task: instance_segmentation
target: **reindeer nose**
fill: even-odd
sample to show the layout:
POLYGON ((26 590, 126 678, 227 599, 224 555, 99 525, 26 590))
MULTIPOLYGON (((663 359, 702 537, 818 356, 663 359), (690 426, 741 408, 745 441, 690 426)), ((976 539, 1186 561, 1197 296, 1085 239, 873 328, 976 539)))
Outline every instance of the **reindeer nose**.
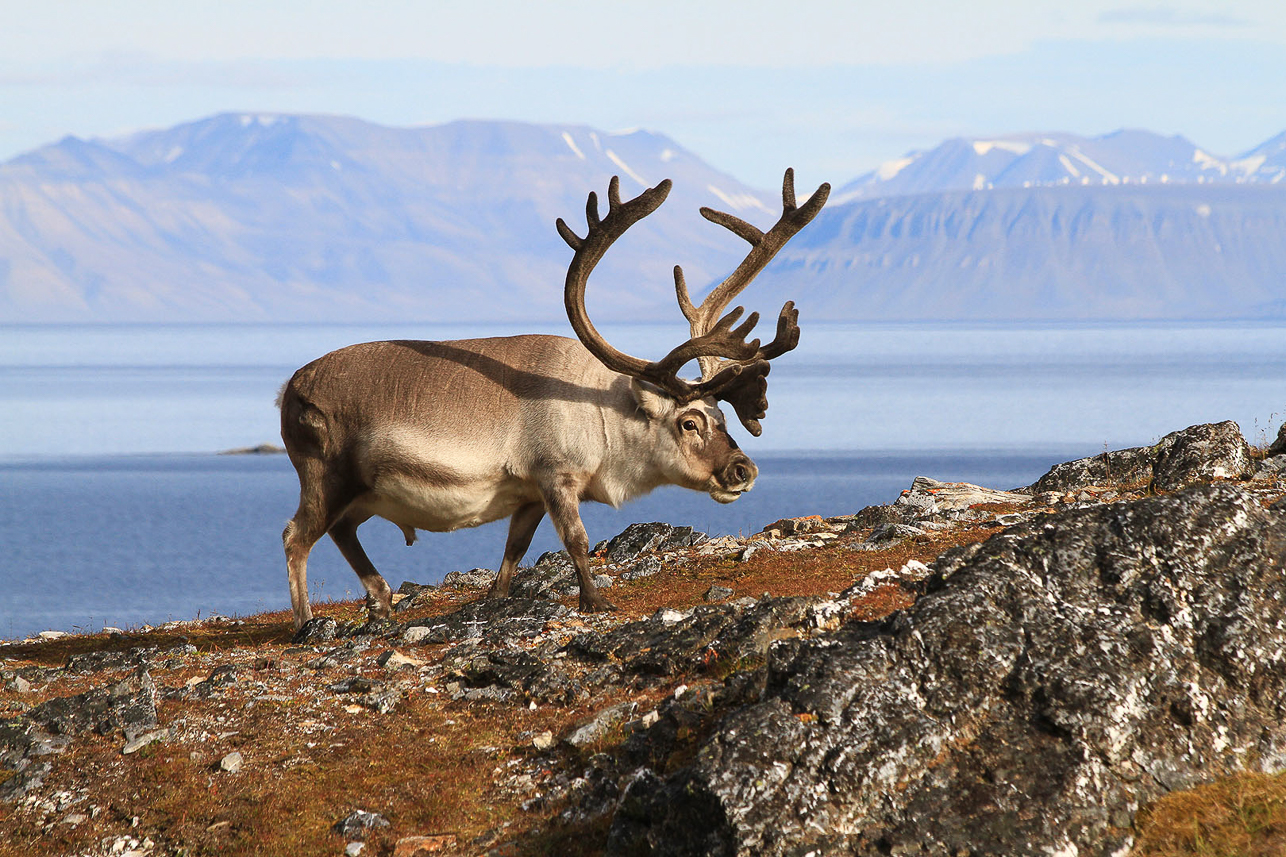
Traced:
POLYGON ((742 490, 749 490, 757 476, 758 471, 756 465, 745 455, 738 451, 733 457, 725 468, 722 474, 724 484, 729 488, 738 488, 742 490))

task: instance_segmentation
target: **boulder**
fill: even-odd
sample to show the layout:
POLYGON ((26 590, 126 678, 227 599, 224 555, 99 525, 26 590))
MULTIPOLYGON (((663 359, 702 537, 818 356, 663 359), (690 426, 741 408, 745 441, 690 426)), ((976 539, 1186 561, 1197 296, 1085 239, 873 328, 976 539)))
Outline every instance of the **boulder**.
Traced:
POLYGON ((917 604, 881 623, 849 621, 830 634, 778 641, 769 650, 761 692, 722 717, 688 765, 665 776, 645 767, 629 777, 612 821, 608 852, 667 855, 904 854, 1117 854, 1129 851, 1136 810, 1160 795, 1248 768, 1278 772, 1286 763, 1286 514, 1263 507, 1249 492, 1223 483, 1137 501, 1069 510, 1012 528, 980 545, 950 551, 934 563, 917 604))
POLYGON ((643 553, 667 550, 690 546, 704 537, 704 533, 696 532, 689 526, 676 527, 666 523, 654 522, 632 524, 619 534, 604 544, 596 546, 595 553, 600 549, 605 550, 607 561, 614 563, 624 563, 634 559, 643 553))
POLYGON ((449 614, 421 619, 407 623, 402 632, 402 639, 407 642, 434 644, 472 639, 503 640, 510 637, 531 638, 541 633, 549 621, 565 617, 572 612, 557 601, 515 597, 499 599, 484 599, 468 604, 449 614), (428 629, 423 632, 411 633, 418 628, 428 629))
POLYGON ((1024 505, 1031 502, 1029 494, 994 490, 963 482, 944 482, 921 476, 914 479, 910 489, 902 493, 895 505, 906 506, 917 510, 919 514, 930 514, 936 512, 965 510, 978 504, 993 504, 1024 505))
POLYGON ((1195 426, 1167 435, 1158 446, 1153 469, 1153 485, 1158 491, 1173 491, 1192 485, 1221 480, 1248 478, 1256 469, 1249 446, 1235 421, 1195 426))
POLYGON ((1275 440, 1269 445, 1265 452, 1265 457, 1268 458, 1281 455, 1286 454, 1286 423, 1283 423, 1279 430, 1275 440))
POLYGON ((349 839, 364 839, 371 831, 390 827, 390 822, 381 814, 358 809, 351 812, 332 826, 334 832, 349 839))
POLYGON ((1151 487, 1164 491, 1172 491, 1191 485, 1222 479, 1243 479, 1255 470, 1250 448, 1235 421, 1198 425, 1168 434, 1155 446, 1114 451, 1057 465, 1025 490, 1031 493, 1078 491, 1091 486, 1151 487))

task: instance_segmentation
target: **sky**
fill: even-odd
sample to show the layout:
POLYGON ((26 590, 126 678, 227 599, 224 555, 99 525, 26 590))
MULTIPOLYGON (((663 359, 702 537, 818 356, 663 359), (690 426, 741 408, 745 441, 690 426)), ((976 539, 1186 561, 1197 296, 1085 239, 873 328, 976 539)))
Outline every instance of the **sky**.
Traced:
POLYGON ((1286 4, 1276 0, 1154 2, 1126 0, 949 0, 772 0, 532 0, 487 2, 290 0, 0 0, 0 162, 71 134, 88 139, 174 125, 224 111, 337 113, 395 126, 434 124, 465 118, 584 124, 609 131, 641 128, 666 134, 718 168, 755 187, 773 188, 785 166, 796 166, 802 183, 844 183, 884 162, 953 137, 1058 130, 1095 137, 1127 126, 1183 136, 1218 156, 1237 155, 1286 130, 1286 4))

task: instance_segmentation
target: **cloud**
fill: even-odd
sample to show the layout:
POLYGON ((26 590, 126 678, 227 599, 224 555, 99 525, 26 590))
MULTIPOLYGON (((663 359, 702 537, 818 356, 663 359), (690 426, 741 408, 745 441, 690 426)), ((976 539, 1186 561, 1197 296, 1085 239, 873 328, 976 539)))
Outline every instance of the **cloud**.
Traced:
POLYGON ((1253 23, 1247 19, 1219 12, 1202 12, 1168 6, 1154 6, 1146 7, 1136 6, 1109 10, 1100 13, 1097 19, 1098 23, 1134 25, 1200 27, 1246 27, 1253 23))

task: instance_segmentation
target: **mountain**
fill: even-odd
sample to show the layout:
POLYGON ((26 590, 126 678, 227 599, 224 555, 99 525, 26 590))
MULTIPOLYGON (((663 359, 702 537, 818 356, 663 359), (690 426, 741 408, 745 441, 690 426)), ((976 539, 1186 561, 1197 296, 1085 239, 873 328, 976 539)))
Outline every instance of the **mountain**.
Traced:
POLYGON ((1236 158, 1224 159, 1210 154, 1180 136, 1166 137, 1143 130, 1122 130, 1099 137, 1087 138, 1069 134, 1019 134, 990 138, 954 138, 926 152, 913 152, 900 159, 888 162, 838 189, 836 202, 896 195, 949 191, 1082 185, 1243 183, 1272 184, 1286 179, 1286 133, 1236 158))
MULTIPOLYGON (((171 128, 104 140, 65 139, 0 165, 0 321, 214 321, 561 320, 563 278, 571 254, 552 226, 559 216, 583 233, 586 194, 604 195, 610 175, 620 174, 625 197, 668 177, 676 184, 668 202, 624 236, 601 263, 588 292, 591 313, 598 319, 679 321, 669 269, 680 262, 695 293, 729 272, 746 254, 745 243, 697 216, 705 204, 767 227, 781 210, 777 194, 746 187, 658 133, 609 133, 582 126, 463 121, 433 127, 391 128, 343 117, 228 113, 171 128)), ((949 140, 929 151, 911 153, 841 187, 818 218, 786 247, 746 295, 746 304, 770 316, 785 298, 796 299, 803 318, 977 320, 1286 318, 1286 132, 1234 158, 1217 157, 1182 138, 1125 129, 1096 139, 1051 132, 949 140)))
POLYGON ((827 208, 779 254, 777 263, 760 277, 760 288, 790 291, 806 317, 900 320, 1057 320, 1286 318, 1286 188, 1279 185, 1223 183, 1004 188, 882 197, 827 208))
POLYGON ((103 140, 66 139, 0 165, 0 321, 449 320, 562 319, 562 283, 571 252, 557 235, 553 223, 560 215, 582 234, 587 193, 604 198, 610 175, 620 174, 624 197, 669 176, 676 183, 667 204, 624 236, 601 264, 589 291, 590 308, 609 318, 677 318, 670 267, 681 262, 694 289, 735 267, 746 251, 742 241, 698 217, 702 204, 761 220, 780 203, 715 170, 663 135, 640 131, 611 134, 586 127, 474 121, 419 128, 391 128, 343 117, 227 113, 168 129, 103 140))

